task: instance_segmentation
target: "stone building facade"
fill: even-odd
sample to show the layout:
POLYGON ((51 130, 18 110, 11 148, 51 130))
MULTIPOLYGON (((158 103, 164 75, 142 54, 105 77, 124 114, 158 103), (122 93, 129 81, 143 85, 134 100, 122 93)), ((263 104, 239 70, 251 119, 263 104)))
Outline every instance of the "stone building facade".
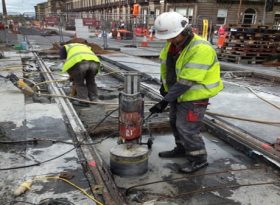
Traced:
POLYGON ((156 16, 165 11, 176 11, 189 18, 190 23, 193 25, 200 25, 203 19, 208 19, 209 23, 217 27, 224 24, 228 25, 235 24, 258 25, 263 24, 265 25, 276 26, 280 25, 280 0, 199 0, 49 0, 45 3, 42 3, 35 6, 36 13, 41 13, 36 16, 42 17, 42 10, 45 16, 64 14, 66 17, 66 21, 71 20, 71 16, 76 16, 74 18, 78 16, 83 18, 88 17, 92 17, 109 22, 115 22, 136 23, 144 25, 148 27, 152 25, 156 16), (134 4, 139 4, 140 12, 137 17, 132 17, 132 10, 134 4), (274 2, 272 7, 271 2, 274 2))

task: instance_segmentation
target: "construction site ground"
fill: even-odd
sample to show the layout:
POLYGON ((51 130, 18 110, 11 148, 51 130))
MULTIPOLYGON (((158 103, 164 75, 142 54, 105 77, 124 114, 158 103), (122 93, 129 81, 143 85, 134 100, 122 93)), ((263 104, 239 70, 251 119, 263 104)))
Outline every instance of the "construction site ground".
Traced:
MULTIPOLYGON (((2 158, 0 165, 0 204, 42 204, 51 199, 58 199, 66 204, 87 205, 102 203, 84 195, 83 190, 92 195, 96 194, 94 185, 84 165, 93 159, 86 158, 76 146, 75 130, 69 128, 71 122, 61 110, 62 105, 52 98, 48 97, 28 97, 21 92, 8 80, 0 78, 0 142, 0 151, 2 158), (18 197, 13 196, 14 191, 22 182, 32 179, 32 185, 26 193, 18 197), (64 176, 69 182, 54 178, 58 176, 64 176), (68 182, 73 183, 77 186, 72 186, 68 182)), ((168 126, 168 117, 167 113, 153 115, 146 124, 154 124, 158 128, 153 128, 150 133, 145 130, 142 139, 145 143, 151 136, 153 140, 152 148, 149 152, 148 171, 144 175, 132 177, 123 177, 112 175, 113 182, 125 200, 124 204, 161 204, 216 205, 221 204, 260 205, 265 204, 278 205, 280 200, 279 168, 280 162, 249 145, 231 138, 222 138, 207 124, 202 133, 208 154, 209 166, 193 174, 189 175, 178 173, 174 164, 186 162, 183 158, 172 159, 163 159, 158 157, 158 152, 174 148, 174 140, 168 126)), ((279 88, 280 70, 276 67, 264 67, 260 65, 244 65, 221 62, 223 80, 226 87, 222 92, 210 100, 207 118, 210 122, 221 121, 229 124, 241 132, 252 136, 263 145, 262 150, 269 152, 280 135, 279 118, 280 93, 279 88), (265 123, 257 123, 256 120, 265 121, 265 123), (273 104, 266 103, 263 99, 273 104)), ((103 70, 97 78, 97 82, 101 103, 87 108, 73 107, 91 137, 90 141, 91 145, 97 152, 103 163, 110 167, 110 149, 117 144, 117 112, 113 113, 103 124, 99 124, 109 111, 117 108, 118 98, 118 93, 122 88, 123 82, 103 70)), ((143 84, 158 93, 159 83, 159 62, 157 58, 164 42, 157 40, 148 42, 149 47, 139 47, 142 38, 132 40, 120 41, 108 38, 108 53, 99 55, 103 62, 111 65, 123 68, 122 72, 129 71, 137 71, 141 73, 143 78, 143 84)), ((12 72, 21 78, 24 74, 23 69, 36 73, 38 64, 32 51, 39 52, 45 64, 53 71, 52 75, 58 80, 67 79, 67 75, 61 76, 59 71, 62 61, 58 59, 58 53, 50 53, 41 51, 51 48, 53 43, 58 42, 62 36, 53 36, 27 35, 30 46, 30 51, 16 51, 12 46, 7 49, 4 42, 1 46, 4 56, 0 61, 0 75, 5 76, 12 72)), ((155 99, 146 95, 145 117, 149 114, 148 110, 155 99)), ((19 43, 23 36, 11 36, 8 40, 9 44, 19 43)), ((87 41, 102 46, 104 43, 102 38, 88 38, 87 41)), ((66 92, 70 89, 69 83, 57 83, 53 85, 63 87, 66 92)), ((70 40, 73 33, 69 33, 63 37, 64 42, 70 40)), ((29 80, 37 80, 35 76, 29 80)))

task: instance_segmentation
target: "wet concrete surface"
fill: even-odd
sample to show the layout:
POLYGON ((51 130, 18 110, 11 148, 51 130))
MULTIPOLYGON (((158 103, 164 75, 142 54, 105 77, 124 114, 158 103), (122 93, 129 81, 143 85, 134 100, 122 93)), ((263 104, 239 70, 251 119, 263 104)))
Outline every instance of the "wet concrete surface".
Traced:
MULTIPOLYGON (((233 85, 225 82, 225 88, 221 93, 210 100, 211 105, 208 108, 210 112, 222 113, 231 116, 236 116, 249 119, 256 120, 260 120, 269 122, 272 121, 279 121, 280 115, 280 111, 276 108, 260 99, 246 88, 233 85)), ((277 138, 279 135, 279 125, 268 125, 259 123, 249 122, 233 119, 225 119, 225 120, 238 127, 252 134, 262 141, 267 142, 271 144, 275 143, 277 138)), ((280 105, 280 97, 273 95, 265 93, 258 93, 259 95, 270 102, 280 105)))
MULTIPOLYGON (((120 188, 124 192, 131 187, 138 185, 138 187, 130 189, 127 196, 131 204, 137 204, 146 202, 154 199, 158 202, 165 202, 177 204, 200 204, 204 205, 215 204, 252 204, 256 205, 267 204, 278 204, 280 195, 280 189, 279 185, 267 185, 238 187, 244 185, 256 183, 272 182, 279 177, 279 172, 275 172, 272 168, 269 168, 259 162, 255 161, 239 152, 233 148, 208 133, 202 133, 206 144, 208 155, 209 166, 195 173, 198 176, 190 176, 179 173, 169 165, 176 163, 181 164, 185 162, 184 158, 168 159, 163 159, 158 157, 158 152, 171 149, 175 146, 173 136, 169 133, 153 133, 154 143, 149 154, 149 159, 148 172, 142 176, 134 177, 124 177, 114 176, 115 181, 120 188), (140 186, 139 185, 160 180, 162 182, 140 186), (181 178, 177 180, 171 180, 176 178, 181 178), (229 171, 243 169, 239 171, 229 171), (232 188, 226 186, 234 186, 232 188)), ((96 145, 103 159, 109 164, 110 157, 108 147, 117 146, 117 139, 107 139, 96 145)), ((143 141, 147 140, 148 136, 144 135, 143 141)))
MULTIPOLYGON (((35 180, 34 176, 56 176, 63 172, 67 172, 72 173, 74 177, 71 181, 84 189, 89 189, 89 184, 85 176, 73 145, 56 142, 57 141, 64 141, 68 143, 72 143, 71 136, 57 104, 49 103, 45 104, 39 103, 32 103, 29 98, 28 104, 24 95, 9 81, 0 78, 0 93, 1 97, 0 106, 0 141, 23 141, 19 143, 6 144, 0 143, 0 153, 1 157, 0 166, 1 171, 0 178, 0 204, 19 204, 11 201, 24 201, 36 204, 42 200, 48 198, 65 198, 72 203, 83 205, 96 203, 89 199, 76 189, 62 181, 56 180, 35 180), (13 194, 14 190, 27 179, 33 179, 32 188, 23 195, 15 198, 13 194), (46 162, 45 161, 49 159, 54 158, 71 149, 72 151, 56 159, 46 162), (38 138, 44 141, 24 143, 25 140, 31 140, 34 138, 38 138), (16 167, 27 166, 24 168, 16 168, 16 167)), ((1 67, 0 74, 5 76, 11 71, 15 72, 19 77, 22 76, 22 68, 14 66, 19 64, 21 54, 11 53, 8 60, 0 62, 1 67), (7 66, 12 66, 14 69, 6 70, 7 66)))
POLYGON ((159 64, 147 59, 142 58, 129 55, 125 54, 119 53, 117 54, 110 54, 102 55, 102 57, 101 58, 112 63, 112 64, 116 65, 125 70, 132 71, 137 71, 142 73, 142 76, 153 79, 157 80, 159 82, 160 77, 159 68, 159 64))

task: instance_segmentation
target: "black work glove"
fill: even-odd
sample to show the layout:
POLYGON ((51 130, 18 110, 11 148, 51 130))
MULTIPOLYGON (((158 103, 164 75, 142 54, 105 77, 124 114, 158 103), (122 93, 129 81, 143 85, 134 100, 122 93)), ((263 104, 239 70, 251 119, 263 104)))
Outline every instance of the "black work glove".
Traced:
POLYGON ((163 84, 162 84, 159 90, 160 94, 164 97, 167 93, 164 88, 163 84))
POLYGON ((152 114, 156 113, 160 113, 164 111, 163 110, 167 107, 168 103, 167 101, 163 100, 161 101, 150 108, 149 110, 152 114))

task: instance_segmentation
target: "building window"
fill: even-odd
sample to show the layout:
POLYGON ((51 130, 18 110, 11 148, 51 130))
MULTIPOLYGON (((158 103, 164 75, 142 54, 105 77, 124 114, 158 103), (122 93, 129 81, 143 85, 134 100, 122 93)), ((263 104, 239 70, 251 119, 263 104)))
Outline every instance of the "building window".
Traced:
POLYGON ((227 16, 227 11, 228 13, 227 9, 218 9, 217 18, 217 22, 216 20, 217 25, 222 25, 226 24, 227 16))
POLYGON ((280 12, 276 12, 274 16, 274 25, 273 23, 274 26, 273 27, 278 30, 280 30, 280 12))
POLYGON ((192 23, 193 15, 193 8, 191 7, 179 7, 181 8, 176 8, 176 12, 180 13, 181 14, 189 19, 189 23, 192 23))
POLYGON ((250 9, 246 9, 243 16, 243 24, 255 24, 256 22, 256 11, 254 9, 248 8, 250 9))
POLYGON ((155 16, 159 16, 160 14, 160 9, 155 9, 155 16))

